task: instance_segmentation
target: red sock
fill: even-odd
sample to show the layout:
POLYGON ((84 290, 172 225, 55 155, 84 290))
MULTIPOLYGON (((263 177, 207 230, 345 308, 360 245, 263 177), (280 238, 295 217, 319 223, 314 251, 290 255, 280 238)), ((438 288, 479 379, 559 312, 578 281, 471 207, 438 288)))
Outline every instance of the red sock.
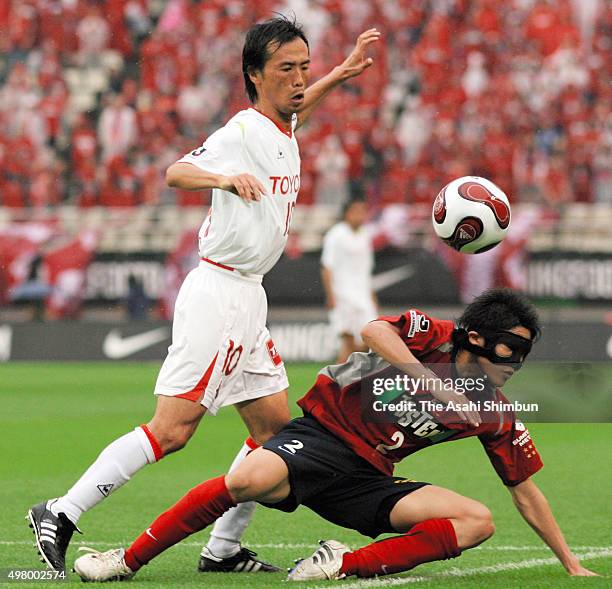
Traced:
POLYGON ((372 577, 376 575, 390 574, 409 570, 420 564, 427 562, 457 557, 461 552, 457 545, 456 535, 452 523, 447 519, 432 519, 418 523, 404 535, 394 537, 373 543, 355 551, 344 554, 341 572, 347 575, 356 575, 360 577, 372 577))
POLYGON ((226 511, 236 505, 225 485, 224 475, 198 485, 191 490, 171 508, 159 516, 144 533, 139 536, 127 550, 124 557, 126 563, 132 571, 136 571, 166 549, 194 533, 203 529, 217 519, 226 511))

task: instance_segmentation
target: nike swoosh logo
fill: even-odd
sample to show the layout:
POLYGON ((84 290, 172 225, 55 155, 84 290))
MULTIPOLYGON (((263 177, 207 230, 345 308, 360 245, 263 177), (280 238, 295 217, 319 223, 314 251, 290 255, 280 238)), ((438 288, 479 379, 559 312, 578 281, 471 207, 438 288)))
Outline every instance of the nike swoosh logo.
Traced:
POLYGON ((114 329, 109 332, 105 338, 103 344, 103 352, 105 356, 111 359, 120 359, 125 358, 165 340, 170 336, 170 330, 166 327, 161 327, 146 332, 126 337, 122 337, 119 329, 114 329))
POLYGON ((147 528, 146 533, 147 535, 157 542, 158 542, 158 540, 151 532, 151 527, 147 528))
POLYGON ((374 291, 377 292, 381 291, 389 287, 399 283, 414 275, 415 270, 413 265, 405 265, 382 272, 381 272, 373 276, 372 281, 372 286, 374 291))

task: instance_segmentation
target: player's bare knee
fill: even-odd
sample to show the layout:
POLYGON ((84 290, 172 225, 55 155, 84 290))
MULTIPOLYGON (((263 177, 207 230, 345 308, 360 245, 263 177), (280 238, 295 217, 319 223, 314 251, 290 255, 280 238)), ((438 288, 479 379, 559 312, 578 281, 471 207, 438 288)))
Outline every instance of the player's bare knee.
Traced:
POLYGON ((253 487, 254 485, 251 474, 246 469, 238 468, 232 472, 227 474, 225 478, 225 483, 227 488, 234 500, 238 503, 251 500, 255 494, 253 487))
POLYGON ((475 536, 474 541, 479 543, 485 541, 493 535, 495 531, 495 527, 492 515, 489 509, 483 504, 475 502, 469 509, 469 516, 471 527, 475 536))

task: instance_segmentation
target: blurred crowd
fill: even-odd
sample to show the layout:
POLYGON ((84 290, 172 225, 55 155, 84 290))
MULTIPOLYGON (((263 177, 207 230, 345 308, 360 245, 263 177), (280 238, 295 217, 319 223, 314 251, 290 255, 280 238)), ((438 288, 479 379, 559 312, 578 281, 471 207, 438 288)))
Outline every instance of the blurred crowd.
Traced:
POLYGON ((569 201, 612 202, 612 132, 610 72, 612 61, 612 4, 604 0, 279 0, 3 0, 0 4, 0 206, 48 208, 63 202, 80 206, 130 207, 140 204, 206 205, 209 194, 169 190, 164 183, 165 168, 182 154, 196 147, 230 116, 247 105, 241 70, 241 51, 245 31, 254 22, 280 12, 298 17, 310 39, 313 81, 345 58, 360 31, 375 26, 385 35, 373 54, 376 64, 364 75, 333 93, 299 135, 303 167, 300 202, 339 204, 351 197, 366 196, 373 206, 395 203, 429 203, 445 182, 460 175, 475 174, 492 178, 516 201, 555 205, 569 201))

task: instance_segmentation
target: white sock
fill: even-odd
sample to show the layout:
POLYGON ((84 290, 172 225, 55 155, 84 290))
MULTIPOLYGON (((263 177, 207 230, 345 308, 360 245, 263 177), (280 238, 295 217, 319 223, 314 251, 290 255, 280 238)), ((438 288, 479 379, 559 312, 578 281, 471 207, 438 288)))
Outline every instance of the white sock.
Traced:
MULTIPOLYGON (((251 520, 256 506, 255 502, 241 503, 227 511, 222 517, 218 519, 215 523, 208 542, 206 546, 213 555, 219 558, 228 558, 236 554, 240 549, 240 540, 251 520)), ((235 469, 244 459, 253 448, 245 442, 242 448, 235 458, 230 467, 229 472, 235 469)))
POLYGON ((154 463, 161 454, 159 447, 154 450, 152 443, 142 427, 137 427, 135 430, 119 438, 106 447, 100 454, 96 460, 66 494, 58 499, 52 506, 52 512, 56 515, 62 512, 76 525, 82 513, 92 508, 128 481, 138 471, 148 464, 154 463))

